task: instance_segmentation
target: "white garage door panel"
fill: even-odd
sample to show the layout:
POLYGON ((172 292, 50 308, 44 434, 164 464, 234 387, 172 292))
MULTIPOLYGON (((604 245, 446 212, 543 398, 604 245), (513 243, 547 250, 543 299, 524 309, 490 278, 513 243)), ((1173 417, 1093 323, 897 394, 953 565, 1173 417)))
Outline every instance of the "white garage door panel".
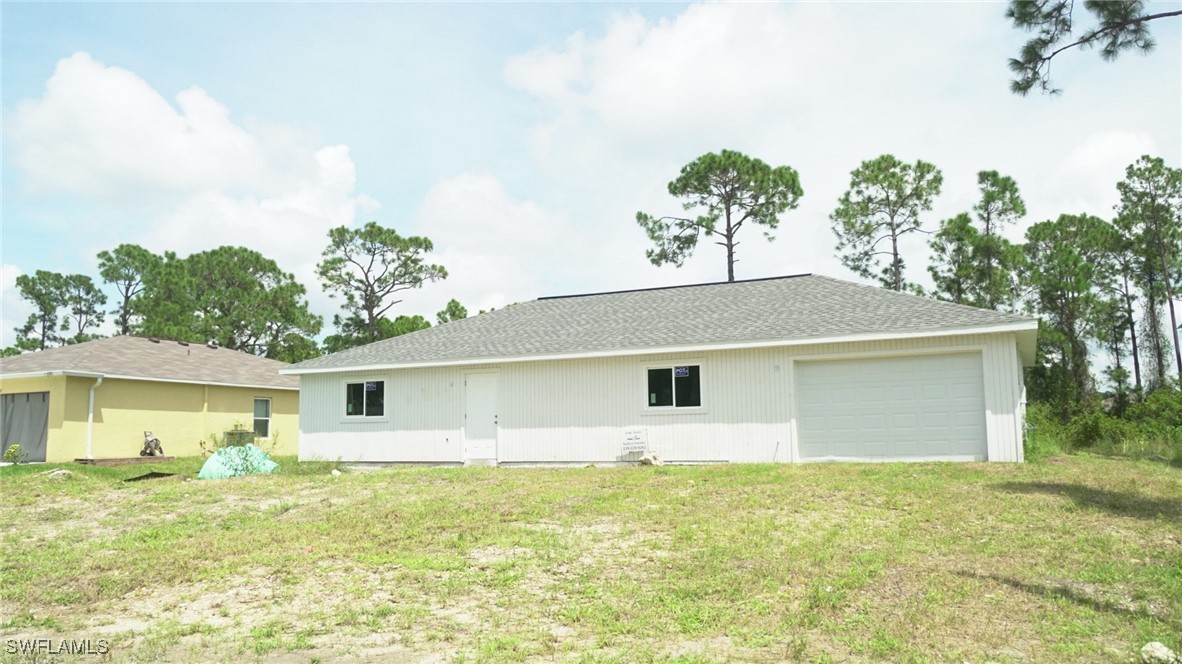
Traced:
POLYGON ((796 364, 797 427, 801 460, 842 459, 927 459, 984 460, 987 456, 982 361, 980 352, 832 361, 803 361, 796 364))

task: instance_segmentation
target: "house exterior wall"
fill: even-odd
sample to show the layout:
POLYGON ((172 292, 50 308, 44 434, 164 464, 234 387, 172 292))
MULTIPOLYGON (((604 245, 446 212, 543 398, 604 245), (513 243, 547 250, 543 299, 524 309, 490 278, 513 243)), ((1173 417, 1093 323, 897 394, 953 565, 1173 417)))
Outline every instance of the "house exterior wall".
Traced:
POLYGON ((625 430, 644 429, 650 449, 671 462, 789 462, 798 460, 795 424, 795 362, 830 357, 846 358, 924 353, 979 352, 982 357, 988 456, 993 461, 1021 461, 1022 374, 1013 333, 870 342, 808 345, 753 349, 398 370, 357 373, 305 374, 301 376, 300 458, 377 462, 462 462, 464 374, 471 371, 498 372, 498 460, 502 463, 602 463, 632 460, 637 454, 621 454, 625 430), (645 410, 646 364, 701 364, 703 409, 690 411, 652 412, 645 410), (359 380, 385 380, 386 415, 370 420, 344 418, 344 383, 359 380))
POLYGON ((65 428, 66 400, 67 378, 60 376, 13 379, 0 378, 0 394, 49 392, 49 406, 46 451, 48 461, 56 443, 60 444, 66 435, 65 428))
MULTIPOLYGON (((161 441, 166 454, 172 456, 193 456, 201 454, 200 441, 210 442, 213 434, 220 435, 237 425, 252 429, 254 397, 263 397, 272 399, 271 440, 259 443, 272 454, 295 454, 297 449, 299 397, 297 391, 105 378, 95 391, 92 454, 97 458, 137 456, 143 444, 143 431, 152 431, 161 441)), ((6 393, 50 391, 50 407, 46 462, 64 462, 86 457, 86 446, 89 392, 96 380, 92 378, 55 376, 44 378, 5 379, 0 390, 6 393)))

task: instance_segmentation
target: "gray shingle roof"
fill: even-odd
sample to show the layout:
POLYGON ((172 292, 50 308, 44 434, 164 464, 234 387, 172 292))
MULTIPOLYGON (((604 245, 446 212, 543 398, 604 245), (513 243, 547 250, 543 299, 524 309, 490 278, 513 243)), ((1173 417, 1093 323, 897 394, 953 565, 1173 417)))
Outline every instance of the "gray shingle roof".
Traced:
POLYGON ((129 336, 119 336, 0 359, 0 375, 58 371, 71 371, 140 378, 201 383, 218 383, 291 389, 298 388, 298 377, 279 375, 278 370, 289 365, 282 362, 224 348, 212 348, 196 343, 182 345, 178 342, 129 336))
POLYGON ((513 357, 544 356, 754 342, 792 341, 880 333, 903 333, 1027 322, 1030 318, 954 304, 815 275, 540 299, 299 363, 290 367, 293 372, 351 367, 438 363, 513 357))

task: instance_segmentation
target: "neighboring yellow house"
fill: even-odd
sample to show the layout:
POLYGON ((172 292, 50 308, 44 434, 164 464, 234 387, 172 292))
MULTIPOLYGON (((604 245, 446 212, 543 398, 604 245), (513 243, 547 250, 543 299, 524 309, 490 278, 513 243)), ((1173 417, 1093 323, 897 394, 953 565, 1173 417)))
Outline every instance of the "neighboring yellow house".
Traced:
POLYGON ((199 441, 209 442, 235 428, 254 429, 259 435, 258 443, 271 454, 296 454, 298 431, 298 377, 278 375, 282 362, 214 346, 129 336, 120 336, 0 359, 0 450, 18 443, 31 461, 65 462, 80 458, 138 457, 147 430, 160 439, 166 456, 191 456, 203 453, 199 441))

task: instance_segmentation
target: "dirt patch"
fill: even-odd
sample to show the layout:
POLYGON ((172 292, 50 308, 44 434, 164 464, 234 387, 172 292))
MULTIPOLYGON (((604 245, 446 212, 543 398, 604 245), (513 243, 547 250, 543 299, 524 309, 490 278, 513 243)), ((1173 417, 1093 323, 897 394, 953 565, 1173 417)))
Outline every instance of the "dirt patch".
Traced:
POLYGON ((275 598, 275 586, 265 579, 237 577, 217 586, 206 584, 184 584, 172 587, 156 587, 134 591, 117 601, 120 611, 89 620, 88 626, 109 634, 123 632, 142 633, 166 621, 174 621, 182 625, 203 624, 215 627, 229 626, 237 622, 248 624, 267 615, 275 598))
POLYGON ((470 559, 479 566, 487 566, 515 559, 525 558, 533 556, 533 550, 522 547, 504 548, 492 546, 473 550, 469 555, 470 559))

